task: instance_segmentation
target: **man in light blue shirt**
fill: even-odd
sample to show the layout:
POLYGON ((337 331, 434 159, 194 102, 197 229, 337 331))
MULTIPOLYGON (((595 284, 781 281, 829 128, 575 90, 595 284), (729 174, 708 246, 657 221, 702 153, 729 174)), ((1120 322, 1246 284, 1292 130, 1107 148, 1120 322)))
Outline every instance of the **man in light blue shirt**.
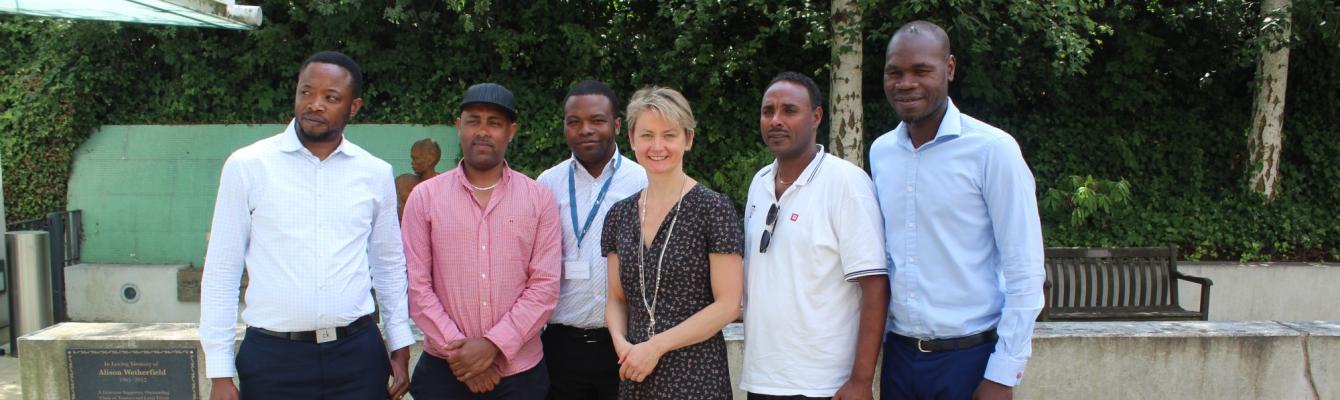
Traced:
POLYGON ((901 27, 889 41, 883 79, 885 95, 903 123, 876 140, 871 149, 872 174, 884 221, 886 250, 889 256, 891 297, 881 380, 882 398, 1012 399, 1012 388, 1019 383, 1030 354, 1033 323, 1043 305, 1043 247, 1033 177, 1015 140, 1008 133, 959 112, 947 95, 948 83, 953 79, 956 65, 944 30, 929 22, 915 21, 901 27))

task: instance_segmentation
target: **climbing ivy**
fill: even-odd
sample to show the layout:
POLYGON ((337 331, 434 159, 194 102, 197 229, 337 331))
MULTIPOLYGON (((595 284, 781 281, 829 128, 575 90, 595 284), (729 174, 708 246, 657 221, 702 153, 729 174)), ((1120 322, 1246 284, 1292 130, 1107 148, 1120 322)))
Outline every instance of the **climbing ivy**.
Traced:
MULTIPOLYGON (((0 15, 0 122, 7 219, 13 222, 63 208, 73 150, 101 124, 277 123, 291 115, 292 87, 299 63, 315 50, 336 49, 352 55, 366 71, 365 107, 355 123, 451 124, 462 92, 472 83, 494 80, 511 88, 518 98, 520 132, 507 157, 515 168, 534 175, 567 155, 560 124, 560 100, 571 83, 590 78, 605 80, 624 96, 652 83, 681 89, 691 101, 701 126, 686 168, 691 175, 742 203, 751 174, 772 159, 758 138, 758 100, 769 78, 785 69, 809 74, 828 87, 829 3, 804 1, 512 2, 445 0, 297 0, 264 3, 265 25, 246 32, 66 20, 0 15)), ((1093 177, 1094 182, 1128 182, 1128 199, 1119 207, 1094 207, 1076 224, 1074 202, 1057 201, 1042 212, 1048 245, 1158 245, 1175 242, 1192 258, 1304 260, 1340 260, 1340 171, 1331 161, 1340 151, 1340 127, 1336 104, 1340 86, 1340 6, 1325 0, 1296 0, 1279 199, 1267 205, 1245 187, 1246 137, 1260 24, 1256 2, 1071 1, 863 0, 866 142, 897 125, 880 87, 885 43, 897 26, 914 19, 928 19, 947 27, 960 65, 950 93, 962 111, 1007 130, 1017 138, 1038 181, 1039 194, 1075 192, 1071 176, 1093 177)))

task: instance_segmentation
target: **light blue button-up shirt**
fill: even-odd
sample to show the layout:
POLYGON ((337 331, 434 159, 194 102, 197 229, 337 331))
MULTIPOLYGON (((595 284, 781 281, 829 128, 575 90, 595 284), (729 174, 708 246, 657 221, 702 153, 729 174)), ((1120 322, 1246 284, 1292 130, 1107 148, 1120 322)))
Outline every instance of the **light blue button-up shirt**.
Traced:
POLYGON ((1031 351, 1031 339, 1034 322, 1043 305, 1043 245, 1033 176, 1023 158, 1017 142, 1006 132, 960 113, 950 100, 935 138, 915 149, 904 123, 878 138, 871 147, 872 175, 884 221, 886 250, 889 257, 891 295, 888 329, 900 335, 925 339, 953 338, 975 334, 995 327, 1000 338, 988 362, 984 378, 1010 386, 1018 384, 1031 351))

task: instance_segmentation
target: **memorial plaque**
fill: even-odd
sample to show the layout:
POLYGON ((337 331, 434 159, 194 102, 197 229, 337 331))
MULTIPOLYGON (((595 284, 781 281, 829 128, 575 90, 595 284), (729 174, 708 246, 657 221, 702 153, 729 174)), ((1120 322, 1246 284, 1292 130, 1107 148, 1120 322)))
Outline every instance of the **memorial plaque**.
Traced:
POLYGON ((193 400, 199 398, 197 376, 196 349, 68 349, 67 354, 71 400, 193 400))

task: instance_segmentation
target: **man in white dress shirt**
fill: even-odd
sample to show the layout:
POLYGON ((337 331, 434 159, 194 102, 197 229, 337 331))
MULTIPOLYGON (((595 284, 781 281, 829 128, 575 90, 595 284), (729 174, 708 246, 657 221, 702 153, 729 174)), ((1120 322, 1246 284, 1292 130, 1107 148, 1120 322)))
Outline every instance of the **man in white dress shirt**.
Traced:
POLYGON ((206 359, 206 373, 212 380, 211 399, 338 399, 399 399, 408 389, 408 346, 414 342, 408 323, 405 261, 397 215, 397 202, 391 166, 343 137, 344 126, 361 108, 362 73, 357 63, 339 52, 320 52, 310 57, 300 68, 294 102, 294 119, 283 132, 235 151, 223 165, 202 281, 200 336, 206 359), (239 287, 244 268, 250 274, 242 320, 248 327, 240 350, 234 355, 239 287), (372 288, 376 293, 386 337, 384 342, 377 325, 372 288), (241 387, 233 385, 236 374, 241 387))
POLYGON ((646 173, 638 163, 619 154, 615 139, 620 128, 617 97, 605 83, 587 80, 574 85, 564 99, 564 133, 573 156, 540 174, 538 181, 553 192, 558 203, 562 217, 564 267, 558 304, 542 337, 550 377, 549 400, 616 399, 618 387, 618 360, 604 318, 607 283, 606 260, 600 253, 600 240, 606 213, 614 203, 636 193, 646 186, 646 173))

